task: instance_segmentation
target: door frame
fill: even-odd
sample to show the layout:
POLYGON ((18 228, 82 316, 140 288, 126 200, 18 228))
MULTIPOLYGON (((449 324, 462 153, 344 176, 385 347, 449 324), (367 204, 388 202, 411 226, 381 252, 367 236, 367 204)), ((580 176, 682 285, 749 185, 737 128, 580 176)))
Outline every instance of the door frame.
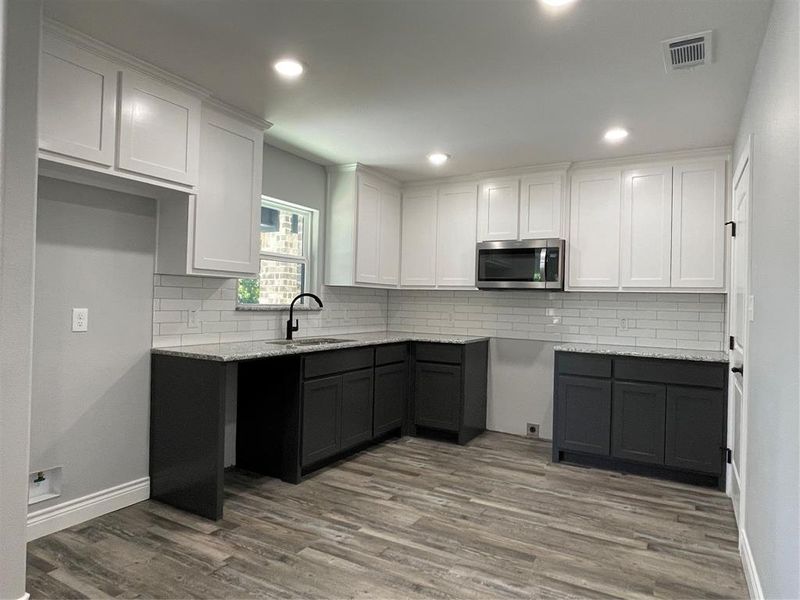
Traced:
MULTIPOLYGON (((740 463, 738 473, 739 499, 738 506, 734 505, 734 513, 740 530, 744 527, 746 504, 745 498, 747 463, 747 411, 749 395, 749 378, 746 372, 742 380, 742 397, 739 415, 729 407, 734 407, 735 384, 728 385, 728 440, 739 444, 740 463), (739 439, 734 438, 737 417, 739 421, 739 439)), ((745 274, 746 306, 742 308, 749 313, 751 309, 751 269, 750 260, 751 248, 753 173, 752 161, 753 149, 753 136, 749 135, 746 143, 738 158, 732 174, 730 196, 730 210, 729 217, 733 219, 736 185, 745 169, 749 170, 747 213, 748 226, 746 230, 747 242, 747 252, 745 274)), ((734 255, 734 246, 737 242, 736 237, 730 237, 730 244, 728 278, 728 300, 726 308, 727 326, 728 334, 731 335, 734 316, 730 300, 733 291, 734 255)), ((745 324, 743 363, 746 369, 749 364, 749 343, 751 319, 748 315, 745 324)), ((734 479, 733 462, 726 465, 726 494, 732 498, 732 487, 734 479)), ((731 447, 732 452, 736 448, 731 447)))

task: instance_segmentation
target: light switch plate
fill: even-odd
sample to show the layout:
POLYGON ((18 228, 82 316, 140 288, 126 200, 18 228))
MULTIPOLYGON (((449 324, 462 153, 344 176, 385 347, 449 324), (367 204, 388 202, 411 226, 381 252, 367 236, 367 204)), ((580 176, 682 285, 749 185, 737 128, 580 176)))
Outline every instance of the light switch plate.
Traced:
POLYGON ((88 332, 88 308, 72 308, 72 332, 88 332))

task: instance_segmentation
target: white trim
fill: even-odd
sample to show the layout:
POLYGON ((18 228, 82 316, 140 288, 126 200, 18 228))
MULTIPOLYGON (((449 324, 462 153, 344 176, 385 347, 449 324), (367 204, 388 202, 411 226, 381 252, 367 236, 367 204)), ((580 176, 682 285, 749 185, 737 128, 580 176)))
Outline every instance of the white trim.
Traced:
POLYGON ((747 536, 743 528, 739 530, 739 548, 745 577, 748 588, 749 595, 752 600, 764 600, 764 594, 747 536))
POLYGON ((30 598, 30 594, 26 592, 23 596, 18 599, 19 600, 29 600, 30 598))
POLYGON ((150 477, 144 477, 103 490, 69 501, 29 513, 27 521, 27 539, 30 541, 55 532, 148 499, 150 495, 150 477))

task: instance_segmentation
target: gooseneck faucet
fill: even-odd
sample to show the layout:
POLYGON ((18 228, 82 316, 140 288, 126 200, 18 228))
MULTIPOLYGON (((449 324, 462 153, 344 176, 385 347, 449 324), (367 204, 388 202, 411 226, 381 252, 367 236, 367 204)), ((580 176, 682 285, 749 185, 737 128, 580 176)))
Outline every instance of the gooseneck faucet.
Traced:
POLYGON ((299 322, 295 319, 293 319, 293 311, 294 305, 301 297, 309 297, 314 299, 318 304, 321 309, 323 307, 323 303, 319 297, 312 293, 300 293, 292 301, 290 305, 289 318, 287 322, 286 335, 286 340, 293 340, 293 332, 299 331, 299 322))

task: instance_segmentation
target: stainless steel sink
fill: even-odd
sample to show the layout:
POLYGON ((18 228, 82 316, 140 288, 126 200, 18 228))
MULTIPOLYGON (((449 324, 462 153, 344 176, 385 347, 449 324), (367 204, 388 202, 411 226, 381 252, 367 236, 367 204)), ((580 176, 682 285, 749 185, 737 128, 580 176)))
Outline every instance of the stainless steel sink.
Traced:
POLYGON ((273 345, 292 346, 306 346, 321 345, 343 343, 352 341, 354 340, 335 338, 304 338, 306 339, 288 340, 277 340, 265 342, 265 343, 273 345))

